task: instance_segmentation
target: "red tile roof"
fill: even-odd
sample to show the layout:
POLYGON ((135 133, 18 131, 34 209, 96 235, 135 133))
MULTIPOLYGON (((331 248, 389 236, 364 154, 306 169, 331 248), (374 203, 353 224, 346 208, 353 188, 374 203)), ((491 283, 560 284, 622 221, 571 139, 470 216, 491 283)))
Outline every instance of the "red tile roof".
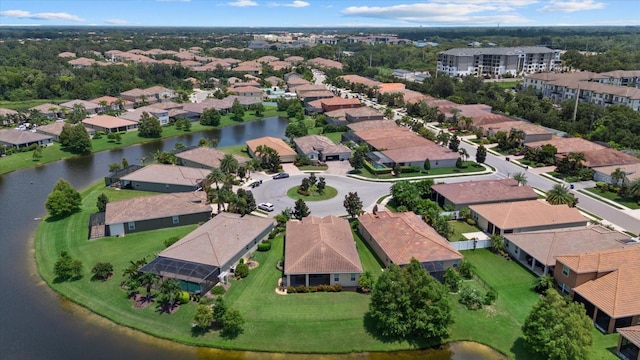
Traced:
POLYGON ((474 204, 494 202, 502 202, 526 200, 536 200, 538 197, 534 190, 528 186, 518 186, 518 183, 512 179, 506 179, 494 180, 490 180, 470 181, 457 183, 439 184, 433 185, 432 189, 455 204, 474 204))
POLYGON ((597 272, 598 273, 612 271, 623 265, 637 266, 640 262, 640 245, 627 248, 606 250, 580 254, 565 255, 556 257, 557 261, 567 266, 573 271, 579 274, 586 273, 597 272))
POLYGON ((639 262, 631 266, 623 266, 614 271, 594 280, 589 281, 573 289, 578 294, 611 317, 614 318, 620 318, 640 315, 640 272, 636 270, 639 262))
POLYGON ((513 202, 475 205, 468 206, 469 208, 501 229, 513 229, 528 228, 542 226, 556 226, 565 224, 568 226, 573 226, 586 225, 588 221, 576 208, 571 208, 566 205, 552 205, 543 200, 529 200, 513 202))
POLYGON ((635 325, 637 326, 633 326, 622 328, 618 328, 617 331, 621 336, 629 340, 630 342, 638 347, 640 347, 640 325, 635 325))

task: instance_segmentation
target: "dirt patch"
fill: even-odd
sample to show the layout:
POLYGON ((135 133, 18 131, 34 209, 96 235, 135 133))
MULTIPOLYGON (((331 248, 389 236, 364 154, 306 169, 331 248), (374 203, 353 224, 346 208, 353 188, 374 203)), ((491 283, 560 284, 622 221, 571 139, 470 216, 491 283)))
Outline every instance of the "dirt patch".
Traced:
POLYGON ((141 309, 141 308, 145 308, 150 305, 154 302, 154 296, 148 297, 146 295, 136 294, 134 297, 130 298, 133 302, 134 304, 134 308, 141 309))
POLYGON ((254 260, 251 260, 247 262, 246 263, 249 268, 250 269, 254 269, 258 267, 259 265, 259 263, 258 262, 254 260))

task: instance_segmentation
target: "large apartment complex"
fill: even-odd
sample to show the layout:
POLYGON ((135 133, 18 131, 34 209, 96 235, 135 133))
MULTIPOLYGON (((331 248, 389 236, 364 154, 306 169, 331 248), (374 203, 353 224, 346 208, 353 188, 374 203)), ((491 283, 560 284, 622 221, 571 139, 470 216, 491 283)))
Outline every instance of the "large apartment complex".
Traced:
POLYGON ((600 106, 619 105, 627 106, 640 112, 640 71, 614 71, 605 73, 580 72, 570 73, 544 73, 532 74, 525 77, 524 88, 531 88, 537 93, 556 102, 561 102, 567 100, 573 100, 577 97, 579 101, 592 103, 600 106))
POLYGON ((550 71, 560 65, 560 52, 546 47, 525 46, 520 47, 474 48, 456 48, 441 52, 438 56, 437 68, 438 72, 443 72, 451 76, 464 76, 468 75, 483 76, 499 76, 507 74, 513 75, 533 73, 543 71, 550 71))

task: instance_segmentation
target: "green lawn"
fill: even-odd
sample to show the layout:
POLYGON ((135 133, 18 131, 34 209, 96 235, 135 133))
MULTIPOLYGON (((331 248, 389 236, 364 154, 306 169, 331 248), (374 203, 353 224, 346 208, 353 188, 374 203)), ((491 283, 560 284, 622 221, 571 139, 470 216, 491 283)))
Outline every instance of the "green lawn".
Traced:
POLYGON ((320 165, 316 166, 312 165, 306 165, 304 166, 297 166, 300 171, 318 171, 318 172, 322 171, 326 171, 328 168, 328 166, 326 165, 320 165))
POLYGON ((58 104, 69 101, 68 99, 38 99, 34 100, 14 101, 0 101, 0 108, 6 108, 16 110, 20 110, 27 111, 29 108, 41 105, 47 103, 58 104))
POLYGON ((352 222, 352 231, 354 238, 356 242, 356 246, 360 259, 364 271, 370 271, 374 279, 378 279, 382 272, 382 270, 385 266, 378 258, 375 253, 363 239, 359 233, 356 229, 355 222, 352 222))
POLYGON ((332 187, 327 185, 324 190, 323 194, 318 194, 316 190, 310 191, 309 196, 300 195, 297 191, 300 186, 296 186, 291 188, 287 191, 287 196, 295 200, 302 199, 305 201, 320 201, 330 199, 337 196, 337 190, 332 187))
POLYGON ((325 133, 321 135, 325 136, 331 140, 336 144, 338 144, 340 143, 342 139, 342 134, 343 136, 344 132, 333 132, 329 133, 325 133))
MULTIPOLYGON (((33 151, 17 153, 0 159, 0 174, 7 173, 12 171, 36 166, 59 160, 78 156, 62 149, 59 143, 54 143, 53 145, 42 149, 42 159, 33 162, 33 151)), ((104 137, 92 140, 92 152, 97 152, 126 147, 135 144, 158 140, 139 137, 137 131, 131 131, 121 135, 121 142, 117 143, 104 137)), ((166 138, 173 137, 189 133, 193 133, 214 128, 209 126, 202 125, 198 122, 193 122, 190 131, 179 130, 172 126, 164 126, 161 138, 166 138)), ((252 121, 263 118, 277 116, 284 116, 286 112, 278 112, 276 107, 267 107, 262 117, 257 117, 248 111, 244 118, 245 121, 252 121)), ((220 127, 228 126, 238 124, 238 122, 231 120, 230 115, 224 115, 221 120, 220 127)))
MULTIPOLYGON (((532 307, 540 297, 530 289, 535 279, 534 275, 516 262, 506 260, 485 249, 479 249, 474 251, 462 251, 463 255, 474 265, 477 275, 497 291, 498 297, 495 304, 478 311, 470 311, 456 301, 454 313, 455 322, 452 327, 452 338, 458 340, 466 339, 488 344, 516 359, 536 359, 524 346, 522 338, 521 328, 532 307)), ((604 335, 597 331, 594 326, 593 331, 594 340, 590 359, 618 359, 609 349, 617 344, 617 334, 604 335)))
POLYGON ((390 179, 401 178, 422 177, 426 177, 436 175, 446 175, 465 174, 484 171, 486 169, 481 166, 477 166, 476 162, 469 161, 463 162, 463 168, 450 167, 446 168, 439 168, 427 170, 423 170, 419 172, 403 172, 398 176, 394 176, 391 174, 382 174, 378 175, 371 172, 365 167, 361 169, 360 175, 364 177, 376 179, 390 179))
POLYGON ((465 233, 476 232, 482 231, 480 229, 474 226, 470 225, 463 221, 451 220, 449 223, 453 231, 448 240, 451 241, 459 241, 468 240, 461 234, 465 233))
POLYGON ((609 191, 603 192, 594 187, 592 188, 583 189, 589 192, 600 196, 617 203, 628 208, 633 209, 640 209, 640 204, 632 199, 626 198, 621 198, 617 193, 609 191))
POLYGON ((510 89, 522 83, 522 81, 520 80, 513 80, 515 81, 496 82, 494 82, 497 86, 503 89, 510 89))
POLYGON ((247 151, 247 146, 244 144, 241 145, 229 146, 218 148, 218 150, 231 154, 245 157, 249 158, 250 157, 247 151))

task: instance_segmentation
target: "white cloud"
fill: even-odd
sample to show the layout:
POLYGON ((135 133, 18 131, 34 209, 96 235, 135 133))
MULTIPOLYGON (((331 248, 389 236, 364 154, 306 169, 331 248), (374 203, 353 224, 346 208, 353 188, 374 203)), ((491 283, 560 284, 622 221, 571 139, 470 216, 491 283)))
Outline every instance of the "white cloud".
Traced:
POLYGON ((108 24, 119 25, 129 24, 127 20, 117 19, 106 19, 104 22, 108 24))
POLYGON ((256 6, 259 4, 258 3, 252 0, 238 0, 236 1, 227 3, 227 5, 237 7, 243 7, 256 6))
POLYGON ((568 1, 552 0, 537 11, 546 12, 572 12, 590 10, 601 9, 605 7, 605 3, 597 2, 593 0, 588 0, 578 1, 574 0, 568 1))
POLYGON ((66 13, 30 13, 29 11, 19 10, 8 10, 4 11, 0 11, 0 16, 4 17, 19 18, 23 19, 46 20, 64 20, 76 22, 84 22, 85 20, 77 16, 66 13))
POLYGON ((292 7, 299 8, 306 7, 310 5, 310 3, 305 1, 297 0, 295 0, 291 3, 283 5, 287 7, 292 7))

